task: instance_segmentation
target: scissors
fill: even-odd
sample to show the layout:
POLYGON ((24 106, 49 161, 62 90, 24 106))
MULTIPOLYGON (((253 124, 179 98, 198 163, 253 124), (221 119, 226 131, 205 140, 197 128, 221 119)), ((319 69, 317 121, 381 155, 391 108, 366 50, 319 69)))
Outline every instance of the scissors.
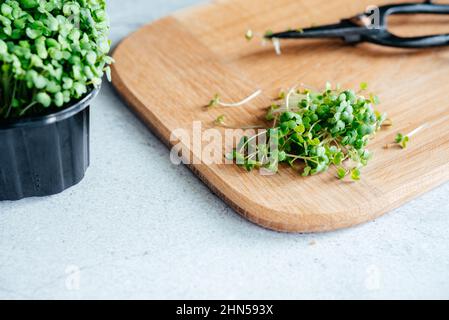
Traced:
POLYGON ((414 37, 400 37, 393 34, 388 31, 387 18, 391 15, 422 14, 445 14, 449 15, 449 5, 435 4, 428 0, 423 3, 414 3, 394 4, 377 7, 373 7, 373 14, 363 13, 348 19, 343 19, 340 23, 308 28, 301 30, 283 32, 266 35, 266 39, 302 39, 325 38, 342 38, 346 43, 355 44, 365 42, 373 43, 378 45, 402 48, 425 48, 446 46, 449 45, 449 34, 414 37))

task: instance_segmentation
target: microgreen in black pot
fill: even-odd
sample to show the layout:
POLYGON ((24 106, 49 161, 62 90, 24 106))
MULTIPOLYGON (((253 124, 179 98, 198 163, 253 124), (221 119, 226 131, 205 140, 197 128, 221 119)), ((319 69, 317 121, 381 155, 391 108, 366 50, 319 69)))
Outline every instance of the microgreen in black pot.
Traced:
POLYGON ((105 0, 77 0, 73 1, 59 0, 5 0, 0 7, 0 65, 1 69, 0 88, 0 117, 6 119, 37 115, 48 112, 44 109, 52 107, 61 108, 74 100, 78 100, 86 94, 90 88, 99 86, 104 72, 109 73, 109 64, 113 61, 108 55, 110 44, 108 40, 109 24, 105 10, 105 0))
POLYGON ((111 46, 108 37, 110 27, 106 12, 106 2, 101 0, 6 0, 0 3, 0 184, 0 200, 14 200, 34 196, 43 196, 58 193, 79 182, 83 177, 89 163, 89 104, 98 91, 105 72, 110 79, 109 65, 114 61, 108 55, 111 46))

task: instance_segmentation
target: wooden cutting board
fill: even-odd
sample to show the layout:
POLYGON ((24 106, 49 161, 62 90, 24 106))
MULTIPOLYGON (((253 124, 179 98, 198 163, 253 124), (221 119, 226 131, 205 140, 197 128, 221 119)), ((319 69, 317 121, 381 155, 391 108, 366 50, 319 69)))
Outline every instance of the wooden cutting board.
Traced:
MULTIPOLYGON (((348 227, 372 220, 449 180, 449 48, 426 50, 408 50, 385 48, 367 44, 348 46, 337 40, 314 40, 283 42, 282 56, 276 56, 272 47, 261 45, 260 41, 247 42, 243 37, 247 29, 264 32, 268 29, 280 30, 334 22, 361 12, 371 3, 384 4, 392 1, 312 0, 220 0, 177 13, 144 27, 124 40, 114 51, 113 84, 129 105, 167 145, 174 145, 179 141, 170 141, 171 131, 181 128, 192 133, 193 121, 202 121, 202 131, 214 127, 213 122, 219 115, 226 114, 227 122, 236 125, 260 124, 267 107, 280 90, 301 83, 320 88, 328 81, 341 84, 345 88, 358 88, 360 82, 366 81, 381 98, 381 110, 387 112, 394 123, 394 128, 380 132, 369 149, 376 155, 367 168, 363 170, 363 180, 357 183, 337 181, 333 172, 303 179, 294 169, 284 168, 276 176, 262 176, 257 171, 249 173, 233 165, 210 165, 203 163, 190 165, 193 171, 217 194, 238 212, 256 224, 275 230, 293 232, 319 232, 348 227), (241 100, 258 89, 262 89, 264 93, 244 108, 205 110, 204 106, 217 91, 227 101, 241 100), (385 149, 383 145, 393 142, 397 132, 407 133, 424 124, 429 124, 430 128, 415 136, 407 150, 385 149)), ((442 16, 412 17, 403 16, 390 19, 392 28, 402 35, 448 32, 449 17, 442 16), (420 27, 412 29, 417 22, 420 27)), ((193 142, 185 145, 196 160, 202 153, 192 147, 193 142)))

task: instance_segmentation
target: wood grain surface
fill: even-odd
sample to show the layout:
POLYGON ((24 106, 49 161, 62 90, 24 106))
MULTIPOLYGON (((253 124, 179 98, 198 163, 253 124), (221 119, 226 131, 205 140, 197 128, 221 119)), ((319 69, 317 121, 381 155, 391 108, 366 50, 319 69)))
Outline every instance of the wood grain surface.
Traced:
MULTIPOLYGON (((148 25, 128 37, 114 51, 113 84, 129 105, 167 145, 172 146, 179 141, 170 141, 171 132, 181 128, 191 133, 194 121, 201 121, 203 130, 214 127, 213 122, 219 115, 226 114, 227 121, 235 125, 260 124, 267 107, 280 90, 302 83, 321 89, 327 81, 340 84, 346 88, 357 88, 362 81, 370 83, 370 89, 378 94, 382 102, 380 109, 388 113, 395 126, 391 129, 381 131, 370 146, 374 158, 363 172, 363 180, 357 183, 337 181, 333 172, 303 179, 294 169, 282 168, 277 176, 263 176, 257 171, 248 173, 233 165, 199 163, 190 165, 193 171, 215 192, 238 212, 255 223, 273 230, 292 232, 323 232, 348 227, 372 220, 449 180, 449 60, 449 48, 426 50, 408 50, 387 48, 366 44, 348 46, 337 40, 311 40, 282 42, 282 56, 276 56, 272 47, 261 45, 260 41, 247 42, 243 36, 248 28, 264 33, 267 29, 280 30, 334 22, 361 12, 370 4, 384 4, 392 1, 312 0, 282 0, 272 1, 250 0, 221 0, 182 11, 148 25), (218 91, 224 100, 233 101, 246 97, 257 89, 263 89, 263 94, 243 108, 205 110, 204 106, 218 91), (414 137, 408 150, 385 149, 384 145, 393 141, 398 132, 407 133, 424 124, 430 127, 414 137)), ((449 33, 449 16, 399 16, 390 19, 391 28, 398 34, 407 35, 449 33)), ((194 159, 199 160, 201 153, 190 142, 185 145, 194 159)))

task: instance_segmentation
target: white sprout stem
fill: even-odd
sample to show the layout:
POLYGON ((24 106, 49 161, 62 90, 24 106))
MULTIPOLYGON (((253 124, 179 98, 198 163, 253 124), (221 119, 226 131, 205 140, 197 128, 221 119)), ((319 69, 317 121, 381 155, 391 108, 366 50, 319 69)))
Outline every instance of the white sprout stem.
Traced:
POLYGON ((35 101, 31 103, 26 107, 25 107, 19 115, 19 116, 23 116, 27 111, 35 105, 38 103, 35 101))
POLYGON ((242 153, 246 146, 250 144, 249 143, 260 136, 261 136, 267 133, 267 130, 265 130, 249 138, 244 145, 240 148, 239 153, 242 153))
POLYGON ((282 54, 281 47, 280 39, 278 38, 272 38, 272 41, 275 51, 277 55, 281 55, 282 54))
POLYGON ((292 87, 286 97, 286 108, 288 112, 290 108, 290 105, 289 107, 290 99, 291 95, 295 92, 296 88, 294 86, 293 89, 292 87))
POLYGON ((407 136, 410 138, 414 136, 423 130, 428 128, 429 126, 429 124, 425 124, 417 128, 408 134, 407 136))
POLYGON ((259 89, 251 95, 239 102, 233 103, 227 103, 219 102, 218 104, 223 107, 228 107, 232 108, 235 107, 239 107, 248 103, 257 97, 262 93, 262 90, 259 89))

